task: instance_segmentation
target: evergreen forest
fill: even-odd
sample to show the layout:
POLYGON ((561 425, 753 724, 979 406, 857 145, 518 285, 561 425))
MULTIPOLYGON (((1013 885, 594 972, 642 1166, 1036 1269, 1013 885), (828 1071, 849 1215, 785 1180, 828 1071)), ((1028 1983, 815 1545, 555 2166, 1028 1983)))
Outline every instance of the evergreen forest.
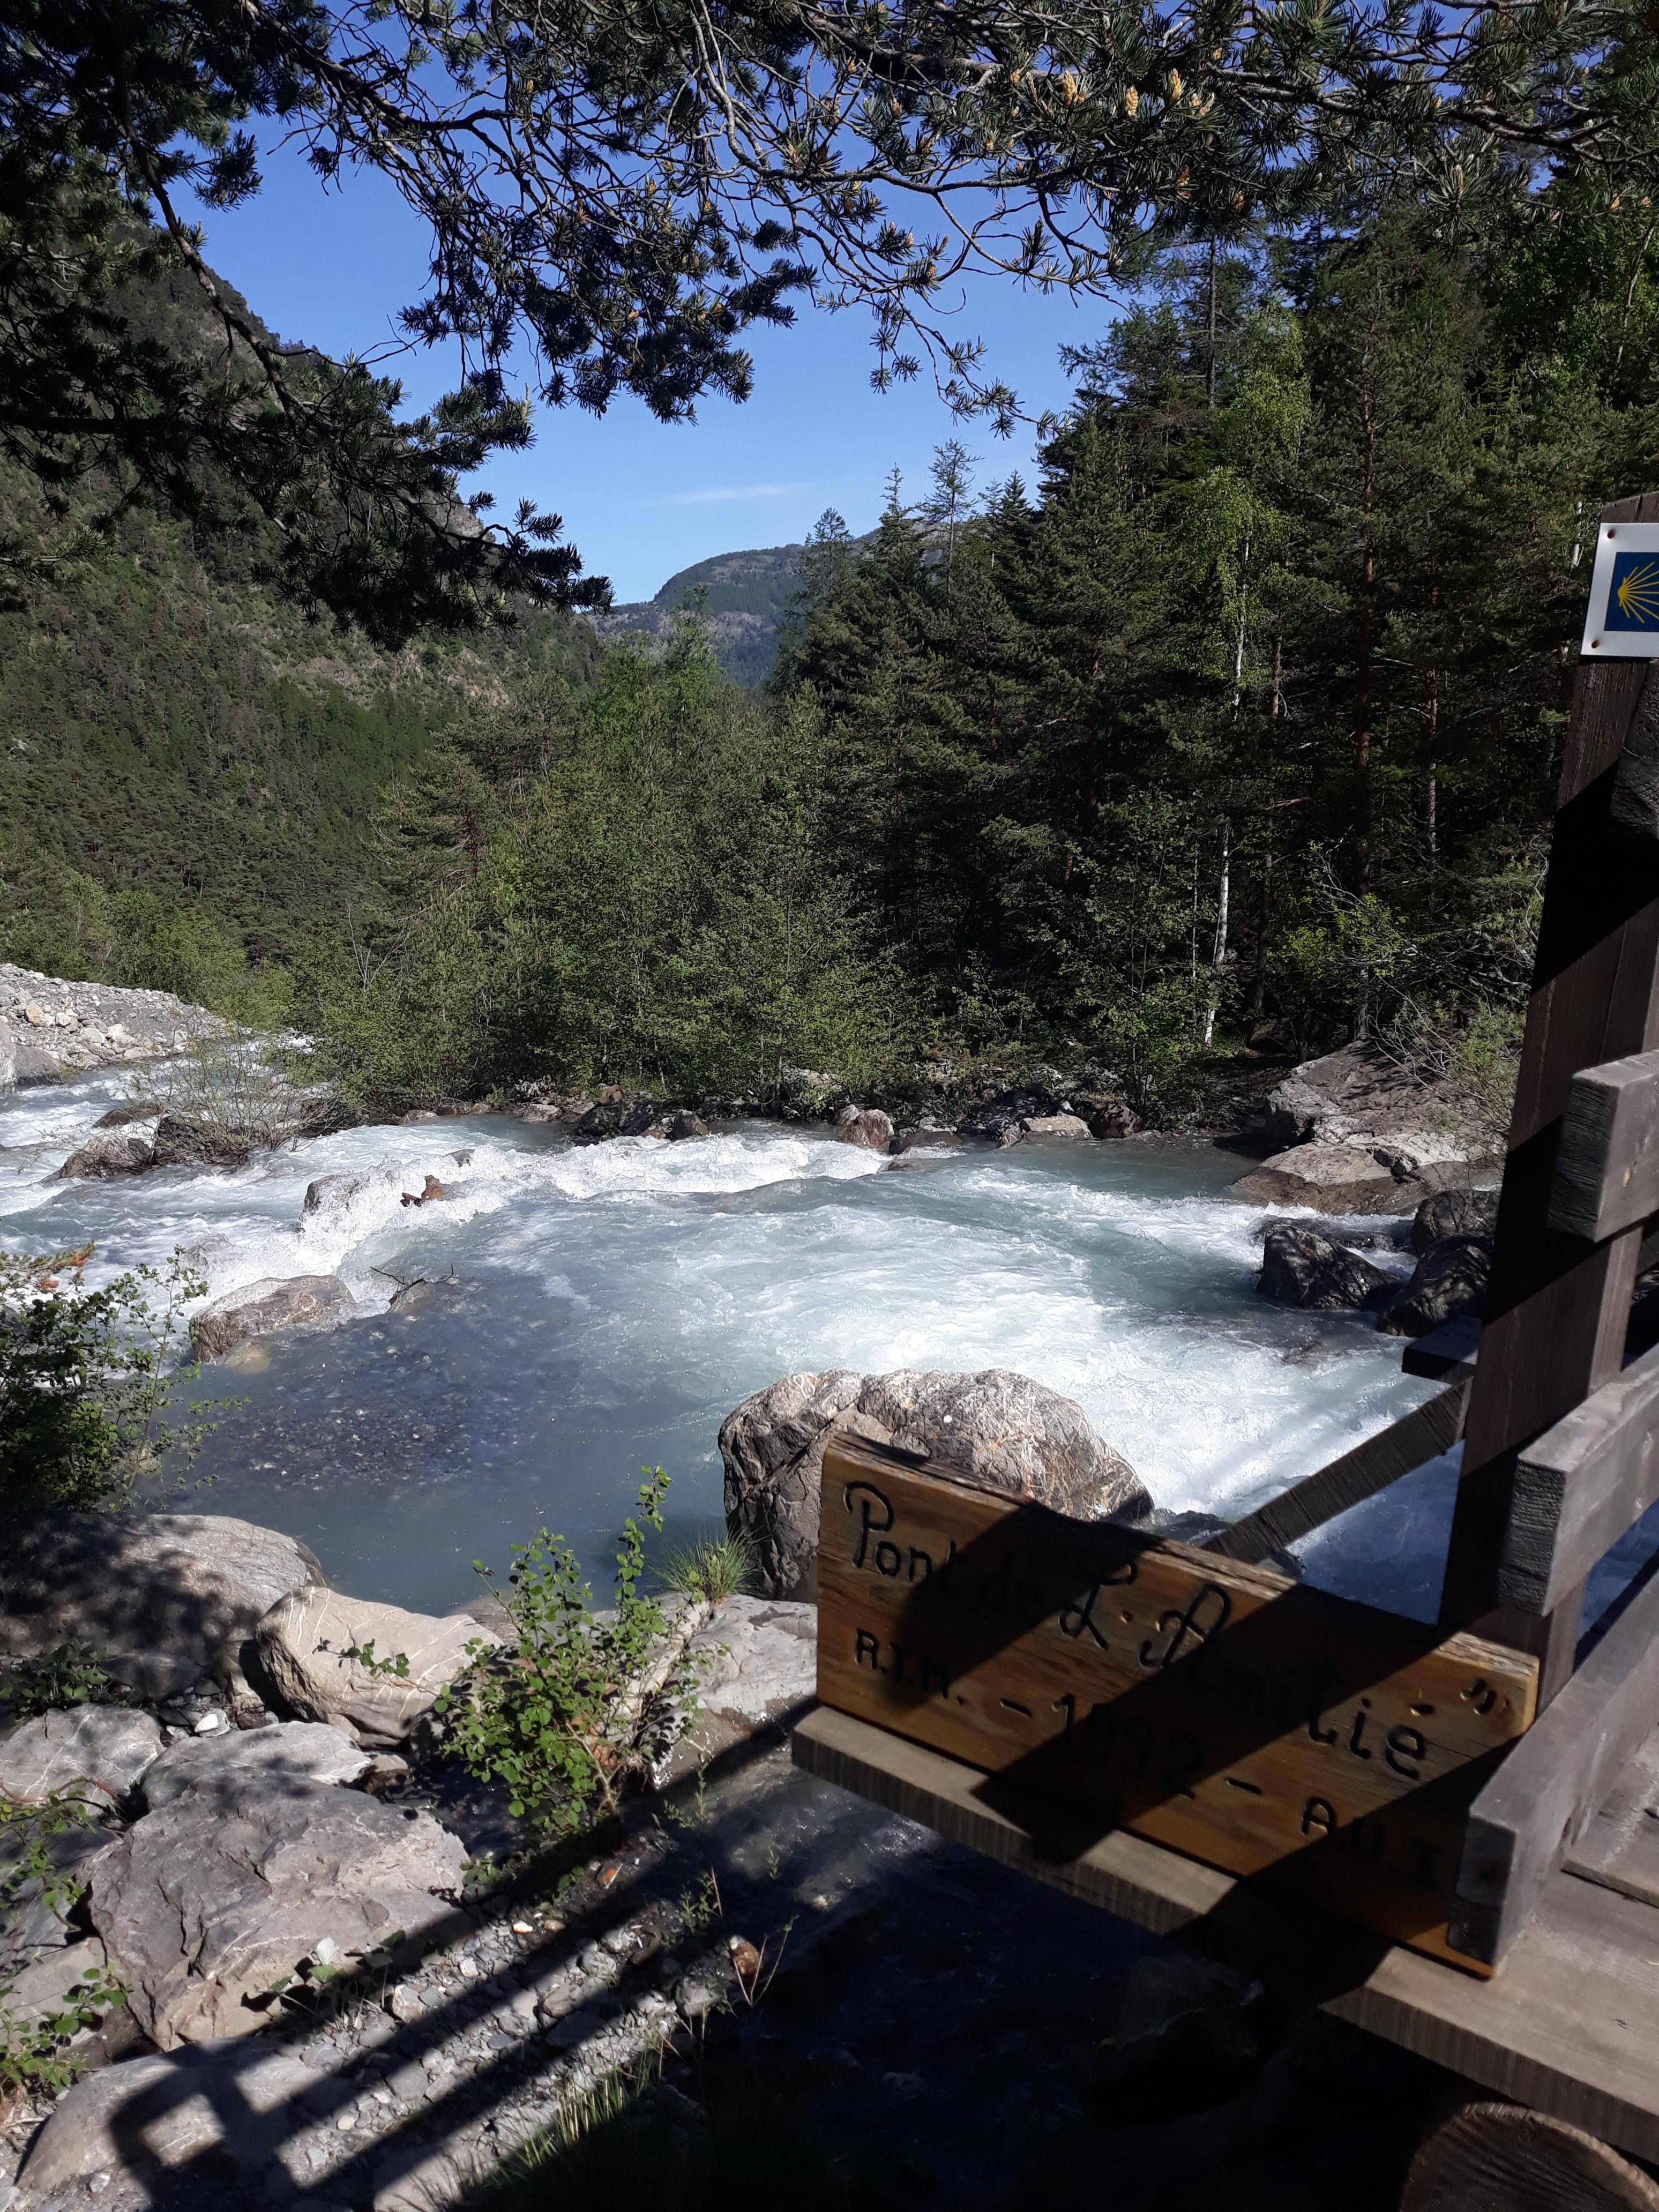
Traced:
POLYGON ((878 530, 859 542, 830 514, 804 550, 781 655, 765 690, 737 687, 694 610, 655 640, 601 642, 571 615, 526 609, 507 632, 378 650, 293 611, 175 521, 131 521, 121 550, 8 615, 3 842, 9 956, 69 973, 119 973, 210 998, 254 988, 312 1030, 337 1079, 365 1109, 601 1082, 766 1103, 792 1066, 877 1089, 927 1056, 1091 1070, 1152 1121, 1175 1127, 1199 1109, 1207 1068, 1245 1046, 1303 1055, 1365 1036, 1502 1106, 1522 1002, 1599 507, 1659 474, 1650 211, 1561 183, 1476 247, 1410 208, 1346 227, 1189 245, 1069 364, 1074 401, 1045 431, 1036 481, 997 477, 994 454, 947 441, 924 485, 892 481, 878 530))

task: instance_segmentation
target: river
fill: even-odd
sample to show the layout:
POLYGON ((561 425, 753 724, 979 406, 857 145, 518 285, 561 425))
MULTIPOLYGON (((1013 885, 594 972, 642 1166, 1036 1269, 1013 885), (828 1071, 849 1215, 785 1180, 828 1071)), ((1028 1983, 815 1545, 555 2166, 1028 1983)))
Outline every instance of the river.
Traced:
MULTIPOLYGON (((1401 1376, 1399 1345, 1362 1316, 1289 1311, 1255 1294, 1261 1212, 1223 1195, 1244 1163, 1203 1141, 1056 1142, 887 1160, 810 1130, 753 1121, 675 1145, 642 1138, 574 1148, 560 1131, 497 1116, 361 1127, 226 1170, 167 1170, 112 1183, 56 1181, 56 1171, 124 1087, 116 1073, 0 1097, 0 1244, 43 1253, 97 1240, 88 1281, 185 1249, 218 1293, 263 1277, 337 1272, 360 1303, 360 1317, 331 1333, 272 1338, 204 1372, 204 1386, 232 1398, 203 1448, 180 1509, 240 1515, 303 1537, 340 1587, 429 1611, 465 1605, 478 1556, 499 1568, 540 1522, 561 1532, 599 1574, 644 1465, 669 1470, 671 1534, 720 1522, 719 1422, 749 1392, 796 1370, 1012 1367, 1076 1398, 1164 1506, 1243 1513, 1421 1401, 1432 1387, 1401 1376), (307 1184, 343 1172, 364 1180, 303 1213, 307 1184), (430 1174, 446 1188, 442 1201, 404 1206, 430 1174), (391 1307, 400 1282, 427 1281, 391 1307)), ((1370 1601, 1431 1615, 1448 1520, 1454 1463, 1440 1461, 1308 1540, 1300 1553, 1308 1579, 1370 1601)))

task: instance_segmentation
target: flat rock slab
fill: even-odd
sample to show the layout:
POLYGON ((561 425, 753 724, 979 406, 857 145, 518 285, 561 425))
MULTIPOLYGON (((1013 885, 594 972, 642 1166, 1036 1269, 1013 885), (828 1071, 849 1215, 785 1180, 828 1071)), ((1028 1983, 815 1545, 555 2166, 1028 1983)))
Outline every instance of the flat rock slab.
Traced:
POLYGON ((161 1724, 149 1713, 120 1707, 83 1705, 63 1711, 52 1711, 21 1724, 0 1746, 0 1795, 19 1803, 41 1803, 56 1792, 76 1790, 118 1804, 162 1753, 161 1724))
POLYGON ((146 1695, 166 1696, 239 1662, 242 1646, 277 1599, 295 1588, 322 1584, 322 1570, 312 1552, 291 1537, 231 1516, 130 1513, 47 1514, 9 1532, 0 1560, 0 1650, 15 1657, 36 1657, 73 1638, 95 1650, 114 1676, 146 1695))
POLYGON ((38 2138, 21 2174, 25 2203, 96 2203, 86 2187, 100 2175, 119 2185, 119 2203, 168 2207, 232 2203, 252 2188, 266 2202, 299 2202, 305 2166, 307 2101, 326 2095, 327 2076, 284 2051, 244 2045, 130 2058, 82 2079, 65 2094, 38 2138))
POLYGON ((471 1615, 428 1616, 316 1588, 295 1592, 275 1605, 258 1626, 259 1660, 276 1690, 290 1709, 313 1720, 335 1723, 364 1744, 396 1745, 429 1712, 439 1692, 466 1668, 469 1643, 498 1644, 500 1638, 471 1615), (381 1662, 407 1661, 407 1674, 390 1676, 375 1671, 381 1662), (351 1651, 371 1651, 373 1664, 346 1656, 351 1651))
POLYGON ((427 1813, 386 1804, 359 1791, 249 1775, 240 1790, 183 1794, 139 1820, 94 1863, 88 1891, 91 1916, 140 2023, 161 2049, 252 2033, 265 2018, 253 2001, 286 1980, 325 1938, 343 1960, 440 1923, 460 1888, 465 1847, 427 1813))
POLYGON ((1357 1145, 1309 1143, 1273 1155, 1230 1188, 1231 1196, 1264 1205, 1305 1206, 1322 1212, 1367 1214, 1410 1212, 1424 1194, 1422 1187, 1398 1179, 1392 1169, 1368 1149, 1357 1145))
POLYGON ((654 1777, 659 1787, 676 1782, 720 1753, 769 1729, 785 1729, 810 1707, 816 1698, 817 1610, 814 1604, 736 1595, 722 1601, 708 1621, 690 1638, 687 1648, 696 1666, 696 1711, 691 1725, 654 1777))
POLYGON ((277 1789, 303 1784, 343 1785, 356 1782, 374 1762, 343 1731, 327 1724, 300 1722, 276 1724, 256 1729, 180 1738, 165 1750, 143 1778, 143 1796, 151 1813, 188 1795, 204 1807, 229 1810, 251 1787, 277 1789))

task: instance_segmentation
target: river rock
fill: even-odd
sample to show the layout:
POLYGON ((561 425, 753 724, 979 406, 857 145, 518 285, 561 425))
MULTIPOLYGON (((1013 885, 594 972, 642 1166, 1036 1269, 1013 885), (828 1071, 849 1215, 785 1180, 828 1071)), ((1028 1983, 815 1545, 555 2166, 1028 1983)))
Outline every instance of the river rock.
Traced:
POLYGON ((708 1137, 710 1131, 708 1123, 694 1112, 687 1109, 678 1109, 665 1116, 661 1125, 665 1135, 670 1141, 682 1141, 708 1137))
POLYGON ((70 1155, 58 1172, 60 1180, 109 1180, 140 1173, 153 1164, 153 1146, 140 1138, 112 1136, 91 1141, 70 1155))
POLYGON ((113 1676, 145 1695, 164 1697, 239 1664, 240 1650, 276 1600, 291 1589, 322 1583, 322 1571, 313 1553, 292 1537, 229 1516, 129 1512, 45 1515, 10 1531, 0 1559, 0 1651, 15 1657, 37 1657, 72 1639, 94 1650, 113 1676))
POLYGON ((470 1615, 428 1616, 320 1589, 298 1590, 273 1606, 258 1626, 259 1661, 273 1688, 290 1709, 313 1721, 331 1723, 349 1732, 361 1745, 394 1745, 404 1740, 431 1708, 439 1691, 457 1678, 469 1664, 465 1646, 471 1641, 495 1646, 501 1639, 470 1615), (407 1658, 407 1676, 386 1675, 344 1653, 371 1648, 374 1662, 407 1658))
POLYGON ((280 2048, 241 2045, 127 2058, 77 2081, 59 2100, 29 2154, 21 2177, 24 2204, 98 2203, 104 2189, 121 2209, 154 2204, 173 2212, 200 2212, 246 2201, 298 2202, 311 2197, 301 2154, 301 2117, 309 2100, 327 2094, 329 2076, 280 2048))
POLYGON ((1029 1117, 1024 1122, 1024 1133, 1029 1138, 1086 1139, 1092 1135, 1089 1125, 1080 1115, 1064 1112, 1029 1117))
POLYGON ((55 1792, 80 1790, 119 1804, 162 1753, 161 1727, 149 1713, 123 1707, 82 1705, 46 1713, 17 1727, 0 1745, 0 1796, 20 1803, 40 1803, 55 1792))
POLYGON ((313 1179, 306 1188, 301 1217, 349 1211, 355 1199, 370 1192, 382 1194, 388 1189, 392 1177, 385 1167, 379 1170, 338 1171, 313 1179))
POLYGON ((275 1333, 329 1328, 349 1319, 357 1309, 350 1293, 337 1275, 307 1275, 288 1279, 264 1278, 224 1294, 192 1317, 189 1330, 196 1358, 205 1363, 222 1358, 244 1342, 275 1333))
POLYGON ((158 1118, 154 1139, 152 1164, 157 1167, 180 1166, 238 1166, 246 1158, 250 1147, 228 1133, 198 1119, 167 1111, 158 1118))
POLYGON ((845 1370, 791 1376, 752 1395, 731 1413, 720 1429, 726 1526, 754 1550, 759 1589, 768 1597, 810 1598, 816 1592, 816 1555, 823 1453, 832 1426, 927 1455, 986 1487, 1040 1500, 1076 1517, 1101 1518, 1149 1510, 1151 1503, 1129 1463, 1097 1437, 1080 1407, 1028 1377, 993 1368, 976 1374, 908 1370, 868 1376, 845 1370))
POLYGON ((1483 1309, 1490 1270, 1492 1247, 1488 1238, 1473 1236, 1452 1236, 1434 1243, 1420 1256, 1409 1282, 1395 1292, 1378 1313, 1377 1328, 1386 1333, 1416 1338, 1462 1315, 1480 1316, 1483 1309))
POLYGON ((227 1808, 256 1784, 276 1790, 295 1784, 348 1785, 360 1779, 374 1763, 341 1729, 316 1723, 292 1721, 250 1730, 230 1730, 204 1736, 180 1736, 144 1772, 142 1794, 147 1809, 153 1812, 187 1794, 199 1803, 227 1808))
POLYGON ((223 1791, 189 1790, 140 1820, 93 1864, 88 1907, 139 2022, 161 2049, 253 2032, 265 2017, 253 2001, 282 1983, 327 1939, 343 1960, 371 1950, 398 1931, 416 1936, 443 1920, 461 1886, 465 1847, 427 1812, 385 1803, 360 1791, 249 1771, 228 1776, 223 1791))
POLYGON ((860 1108, 850 1103, 842 1106, 836 1116, 835 1133, 839 1140, 880 1152, 889 1152, 895 1133, 890 1118, 879 1109, 860 1108))
POLYGON ((1260 1204, 1304 1206, 1321 1212, 1359 1213, 1404 1212, 1421 1196, 1421 1189, 1405 1183, 1371 1150, 1343 1143, 1302 1145, 1269 1158, 1231 1187, 1231 1195, 1260 1204))
POLYGON ((1473 1236, 1490 1238, 1495 1228, 1498 1195, 1496 1187, 1437 1189, 1424 1199, 1417 1208, 1411 1224, 1410 1241, 1412 1250, 1421 1256, 1433 1245, 1448 1237, 1473 1236))
POLYGON ((1394 1291, 1396 1280, 1356 1254, 1310 1228, 1282 1224, 1270 1230, 1264 1242, 1262 1265, 1256 1288, 1261 1296, 1309 1310, 1331 1310, 1373 1305, 1394 1291))
POLYGON ((1115 1102, 1091 1110, 1086 1117, 1090 1133, 1097 1139, 1112 1140, 1126 1139, 1138 1133, 1141 1125, 1139 1118, 1125 1103, 1115 1102))

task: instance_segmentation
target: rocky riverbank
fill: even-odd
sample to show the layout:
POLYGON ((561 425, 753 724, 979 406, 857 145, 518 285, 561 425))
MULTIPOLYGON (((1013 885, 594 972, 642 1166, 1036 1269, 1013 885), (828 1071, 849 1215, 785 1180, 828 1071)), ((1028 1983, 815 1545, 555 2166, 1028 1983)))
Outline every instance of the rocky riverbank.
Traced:
POLYGON ((530 2203, 665 2207, 673 2174, 706 2177, 699 2201, 905 2208, 939 2200, 1012 2209, 1109 2170, 1126 2212, 1199 2192, 1250 2212, 1340 2196, 1358 2212, 1390 2204, 1439 2078, 1432 2070, 963 1851, 792 1769, 784 1737, 812 1697, 815 1608, 760 1597, 678 1607, 674 1634, 702 1657, 701 1711, 693 1730, 665 1745, 653 1789, 572 1850, 528 1859, 507 1805, 449 1766, 424 1723, 476 1628, 460 1618, 428 1622, 329 1590, 304 1547, 252 1525, 189 1516, 131 1516, 42 1525, 0 1571, 0 1605, 13 1666, 71 1633, 100 1646, 127 1694, 11 1723, 0 1740, 0 1791, 21 1806, 76 1788, 95 1818, 51 1839, 51 1865, 81 1893, 55 1912, 14 1855, 7 1943, 25 1968, 7 1997, 6 2036, 76 2001, 87 2021, 70 2050, 84 2075, 64 2095, 13 2094, 0 2116, 0 2202, 15 2212, 218 2209, 234 2199, 368 2212, 428 2212, 460 2203, 525 2153, 530 2203), (580 2114, 590 2166, 623 2125, 627 2186, 561 2165, 545 2147, 574 2132, 580 2114), (410 1673, 390 1680, 349 1656, 373 1638, 410 1653, 410 1673))
POLYGON ((185 1048, 192 1039, 220 1026, 216 1017, 167 993, 64 981, 0 963, 0 1091, 20 1085, 64 1082, 98 1068, 133 1066, 185 1048))

